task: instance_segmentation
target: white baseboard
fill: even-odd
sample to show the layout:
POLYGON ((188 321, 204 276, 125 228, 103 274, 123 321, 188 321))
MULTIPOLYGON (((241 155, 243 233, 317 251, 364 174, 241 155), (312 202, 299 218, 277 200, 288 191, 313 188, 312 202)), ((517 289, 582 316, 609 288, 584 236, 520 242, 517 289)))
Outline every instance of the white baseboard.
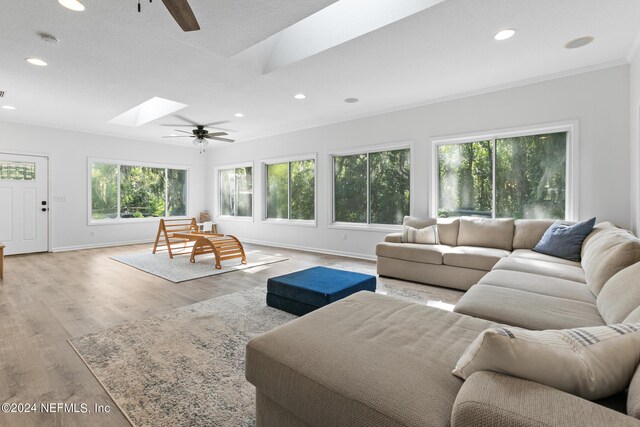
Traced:
POLYGON ((377 256, 373 255, 337 251, 326 249, 296 245, 285 244, 276 242, 263 241, 259 240, 239 238, 241 242, 246 243, 266 246, 280 248, 297 250, 316 253, 332 255, 357 259, 361 259, 371 261, 375 261, 377 256))
POLYGON ((50 252, 62 252, 78 250, 89 249, 105 248, 110 247, 123 246, 139 244, 148 243, 153 243, 155 239, 143 239, 145 240, 129 241, 120 242, 102 243, 84 245, 68 246, 52 248, 50 252))

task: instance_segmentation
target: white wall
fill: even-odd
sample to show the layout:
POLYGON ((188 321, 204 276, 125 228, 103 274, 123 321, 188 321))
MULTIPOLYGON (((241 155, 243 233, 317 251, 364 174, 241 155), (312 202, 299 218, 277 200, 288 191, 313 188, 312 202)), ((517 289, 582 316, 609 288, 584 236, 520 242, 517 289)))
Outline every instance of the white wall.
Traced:
POLYGON ((194 216, 205 207, 205 160, 196 149, 144 142, 99 135, 4 122, 0 122, 0 152, 12 152, 18 154, 44 154, 49 156, 50 180, 50 208, 51 246, 54 251, 84 247, 90 247, 129 242, 148 241, 154 239, 158 222, 106 225, 88 225, 88 158, 93 157, 122 160, 190 166, 189 181, 189 215, 194 216), (66 202, 55 202, 54 197, 65 197, 66 202))
POLYGON ((630 72, 630 98, 630 162, 631 172, 630 176, 631 188, 630 198, 631 202, 631 224, 637 236, 640 232, 640 49, 631 63, 630 72))
POLYGON ((215 213, 216 198, 212 171, 217 166, 251 160, 255 162, 254 183, 254 222, 218 220, 221 232, 236 234, 244 239, 317 249, 322 251, 373 256, 376 242, 382 241, 385 232, 335 229, 329 227, 329 165, 327 151, 406 140, 414 141, 414 163, 412 171, 416 183, 413 210, 414 215, 426 216, 429 212, 431 138, 579 119, 579 217, 597 216, 599 220, 610 220, 623 227, 631 226, 629 140, 629 65, 620 66, 493 92, 280 135, 262 138, 208 151, 207 199, 209 208, 215 213), (261 160, 311 152, 318 152, 318 228, 287 225, 262 223, 262 178, 260 170, 261 160))

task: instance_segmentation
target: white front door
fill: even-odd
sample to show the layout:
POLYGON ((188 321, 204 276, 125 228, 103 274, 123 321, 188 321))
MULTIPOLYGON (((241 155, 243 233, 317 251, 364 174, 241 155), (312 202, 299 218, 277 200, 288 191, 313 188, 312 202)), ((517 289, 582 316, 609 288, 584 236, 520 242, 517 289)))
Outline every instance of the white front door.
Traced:
POLYGON ((6 246, 4 251, 6 255, 38 252, 44 252, 48 250, 48 220, 49 206, 47 194, 48 190, 48 159, 44 157, 15 155, 4 154, 0 153, 0 242, 6 246))

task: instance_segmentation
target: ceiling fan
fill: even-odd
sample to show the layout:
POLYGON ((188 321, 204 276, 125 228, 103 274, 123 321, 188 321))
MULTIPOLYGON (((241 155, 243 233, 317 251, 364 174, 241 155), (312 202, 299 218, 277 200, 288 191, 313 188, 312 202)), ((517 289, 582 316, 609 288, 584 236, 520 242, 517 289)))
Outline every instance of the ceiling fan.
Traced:
POLYGON ((175 131, 186 135, 173 135, 163 136, 163 138, 193 138, 193 144, 200 147, 200 152, 203 153, 205 148, 209 143, 209 140, 211 140, 231 143, 235 141, 221 136, 228 135, 225 131, 211 132, 205 127, 211 127, 220 124, 226 123, 229 121, 221 121, 204 124, 198 124, 186 118, 179 115, 174 115, 177 117, 189 123, 190 124, 176 124, 164 125, 162 126, 183 127, 196 127, 189 132, 183 130, 175 129, 175 131))
MULTIPOLYGON (((165 6, 181 28, 185 32, 201 30, 196 18, 187 0, 162 0, 165 6)), ((138 0, 138 12, 141 12, 140 0, 138 0)), ((152 0, 150 0, 151 4, 152 0)))

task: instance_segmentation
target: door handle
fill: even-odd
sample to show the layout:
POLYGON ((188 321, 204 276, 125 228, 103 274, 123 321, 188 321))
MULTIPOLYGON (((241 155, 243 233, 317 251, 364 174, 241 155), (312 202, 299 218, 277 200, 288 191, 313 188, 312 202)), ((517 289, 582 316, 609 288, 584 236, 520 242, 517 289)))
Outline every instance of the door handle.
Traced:
POLYGON ((44 212, 48 211, 47 210, 47 208, 42 208, 41 210, 44 212))

